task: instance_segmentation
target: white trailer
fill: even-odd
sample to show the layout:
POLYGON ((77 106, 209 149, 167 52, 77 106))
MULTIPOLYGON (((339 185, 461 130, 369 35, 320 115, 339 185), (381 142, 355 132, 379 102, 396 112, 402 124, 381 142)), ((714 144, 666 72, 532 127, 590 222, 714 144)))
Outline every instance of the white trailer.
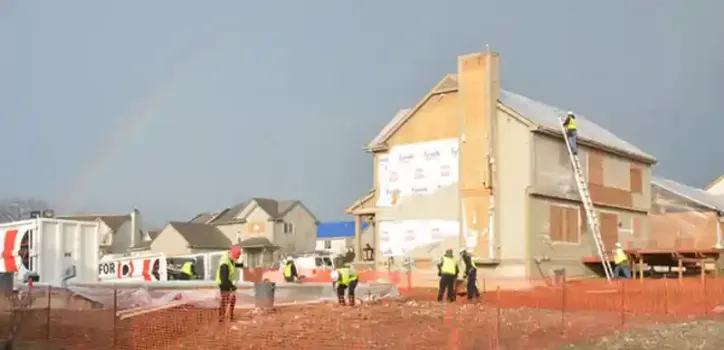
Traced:
POLYGON ((54 285, 63 285, 65 281, 76 283, 93 283, 98 281, 97 269, 99 256, 99 223, 93 222, 47 218, 34 218, 34 219, 0 224, 0 239, 3 243, 2 260, 0 267, 0 272, 14 273, 16 280, 23 281, 35 274, 39 283, 54 285))
POLYGON ((111 282, 115 283, 163 281, 167 280, 167 273, 166 256, 163 254, 151 254, 147 255, 124 257, 104 258, 99 263, 97 272, 98 278, 101 282, 111 282))
MULTIPOLYGON (((228 251, 217 251, 176 256, 168 256, 162 253, 125 257, 111 257, 101 259, 98 266, 98 276, 101 282, 114 283, 162 282, 172 280, 177 276, 183 263, 190 260, 194 261, 197 278, 195 282, 201 280, 214 281, 221 256, 228 251)), ((243 270, 237 271, 238 281, 243 281, 243 270)))

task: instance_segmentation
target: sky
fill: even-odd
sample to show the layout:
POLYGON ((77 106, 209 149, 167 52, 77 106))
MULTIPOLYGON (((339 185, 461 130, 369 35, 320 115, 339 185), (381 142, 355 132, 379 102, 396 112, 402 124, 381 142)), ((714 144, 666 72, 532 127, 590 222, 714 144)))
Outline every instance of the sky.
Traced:
POLYGON ((345 219, 344 209, 372 187, 372 158, 363 148, 399 109, 412 106, 447 73, 455 73, 458 55, 485 50, 485 44, 501 54, 501 87, 582 114, 658 158, 655 174, 700 187, 724 173, 724 149, 719 142, 724 128, 724 21, 724 1, 628 0, 606 1, 485 1, 379 0, 357 1, 240 1, 236 0, 52 1, 0 0, 0 123, 4 136, 4 171, 0 172, 0 197, 36 197, 50 202, 58 212, 127 212, 138 207, 146 221, 158 225, 170 220, 188 220, 198 212, 219 210, 251 197, 301 199, 322 221, 345 219))

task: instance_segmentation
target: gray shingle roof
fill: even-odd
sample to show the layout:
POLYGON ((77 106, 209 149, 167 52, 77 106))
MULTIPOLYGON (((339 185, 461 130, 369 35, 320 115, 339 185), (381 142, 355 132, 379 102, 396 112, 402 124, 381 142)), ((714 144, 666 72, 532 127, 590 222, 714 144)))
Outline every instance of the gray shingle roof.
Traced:
POLYGON ((94 221, 99 220, 103 222, 113 231, 115 231, 128 221, 132 219, 130 214, 125 215, 72 215, 58 216, 59 219, 63 219, 83 221, 94 221))
POLYGON ((217 228, 214 226, 206 224, 193 223, 171 222, 169 224, 178 232, 179 232, 188 243, 189 247, 204 249, 226 249, 231 245, 231 241, 217 228))
MULTIPOLYGON (((504 105, 543 128, 556 133, 562 132, 560 126, 561 122, 559 118, 567 113, 567 111, 526 97, 506 90, 500 90, 500 102, 504 105)), ((578 133, 580 138, 584 140, 588 140, 611 148, 654 161, 654 157, 631 144, 607 130, 586 117, 574 111, 578 125, 578 133)))
MULTIPOLYGON (((558 134, 562 133, 559 117, 564 116, 567 111, 560 108, 543 103, 512 92, 501 89, 499 100, 501 104, 513 110, 537 126, 539 130, 550 132, 558 134)), ((656 161, 655 157, 645 152, 602 127, 586 117, 574 111, 579 127, 579 137, 584 141, 588 141, 592 144, 602 146, 652 162, 656 161)), ((372 150, 383 145, 399 125, 409 118, 411 113, 411 109, 402 109, 392 119, 368 145, 368 149, 372 150)), ((457 76, 449 73, 441 82, 434 92, 441 91, 451 91, 457 89, 457 76), (438 87, 445 86, 442 90, 438 87)))
POLYGON ((213 218, 214 218, 215 214, 213 213, 200 213, 193 218, 188 222, 193 223, 206 223, 213 218))
POLYGON ((700 205, 717 211, 724 212, 724 201, 721 197, 710 194, 701 189, 696 188, 667 179, 656 177, 652 177, 652 185, 657 186, 674 194, 685 198, 700 205))
POLYGON ((244 248, 274 248, 279 246, 274 244, 266 238, 262 237, 252 237, 254 238, 249 238, 242 241, 238 244, 239 247, 244 248))
POLYGON ((297 200, 285 200, 279 201, 272 199, 256 197, 251 199, 251 200, 240 203, 224 211, 210 223, 215 225, 235 222, 243 219, 236 219, 239 214, 244 211, 245 208, 253 202, 256 202, 259 207, 270 215, 271 219, 278 219, 282 217, 292 209, 297 204, 301 202, 297 200))

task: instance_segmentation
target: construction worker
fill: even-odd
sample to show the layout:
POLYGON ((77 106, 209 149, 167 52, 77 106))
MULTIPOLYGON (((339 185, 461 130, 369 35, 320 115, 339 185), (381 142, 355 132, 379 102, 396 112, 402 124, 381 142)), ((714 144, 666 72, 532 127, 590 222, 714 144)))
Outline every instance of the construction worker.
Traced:
POLYGON ((477 268, 474 262, 470 253, 465 249, 461 249, 460 253, 462 261, 464 265, 464 279, 467 279, 467 285, 466 292, 468 300, 472 300, 474 298, 479 298, 480 295, 476 285, 477 279, 477 268))
POLYGON ((345 289, 347 292, 350 307, 355 305, 355 291, 359 279, 357 271, 352 267, 350 263, 345 263, 342 268, 338 268, 332 272, 333 288, 336 288, 338 299, 340 305, 346 305, 345 300, 345 289))
POLYGON ((195 278, 195 259, 193 259, 183 263, 181 270, 183 274, 183 279, 186 280, 191 280, 195 278))
POLYGON ((563 124, 566 129, 566 136, 568 140, 571 150, 574 155, 577 155, 577 123, 576 118, 573 112, 568 112, 567 116, 563 124))
POLYGON ((617 242, 613 251, 615 267, 613 273, 614 271, 614 278, 618 279, 621 274, 628 279, 632 278, 632 272, 629 264, 627 255, 624 250, 621 243, 617 242))
POLYGON ((457 263, 453 256, 453 249, 447 249, 444 256, 441 259, 437 266, 438 270, 438 275, 440 278, 438 294, 438 302, 442 302, 444 293, 447 289, 447 297, 448 301, 453 302, 455 301, 455 292, 454 288, 459 272, 459 268, 457 263))
POLYGON ((236 269, 244 267, 243 263, 239 263, 238 261, 241 255, 241 248, 237 246, 232 246, 229 251, 221 257, 216 275, 216 282, 220 289, 221 299, 219 309, 219 321, 220 323, 224 321, 227 309, 229 309, 230 320, 233 321, 236 298, 235 292, 236 290, 236 269))
POLYGON ((293 282, 298 279, 298 275, 296 267, 293 259, 289 258, 286 262, 283 274, 286 282, 293 282))

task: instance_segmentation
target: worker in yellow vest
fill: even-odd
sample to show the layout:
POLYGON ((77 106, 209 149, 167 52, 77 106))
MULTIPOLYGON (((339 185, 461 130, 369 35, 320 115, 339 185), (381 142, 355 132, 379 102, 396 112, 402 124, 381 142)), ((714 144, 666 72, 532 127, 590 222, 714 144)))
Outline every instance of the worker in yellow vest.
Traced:
POLYGON ((574 155, 577 155, 577 123, 576 118, 573 112, 568 112, 567 116, 563 124, 566 129, 566 136, 568 140, 571 150, 574 155))
POLYGON ((463 280, 467 280, 466 289, 466 293, 468 300, 470 300, 481 297, 479 291, 477 287, 477 268, 474 260, 472 256, 468 251, 469 250, 463 248, 460 252, 460 256, 464 266, 463 280))
POLYGON ((615 267, 614 270, 614 278, 618 279, 620 275, 628 279, 632 278, 632 273, 631 269, 629 265, 628 257, 623 248, 621 243, 617 242, 613 251, 615 267))
POLYGON ((284 269, 283 275, 286 282, 293 282, 298 279, 298 273, 293 259, 289 258, 286 262, 284 269))
POLYGON ((236 269, 244 267, 243 263, 238 262, 241 255, 241 248, 237 246, 232 246, 229 251, 221 257, 216 275, 216 282, 219 287, 221 298, 219 309, 219 323, 224 322, 227 309, 231 321, 233 321, 236 298, 235 292, 236 290, 236 269))
POLYGON ((350 263, 345 263, 342 268, 337 268, 332 272, 333 288, 336 288, 338 299, 340 305, 346 305, 345 300, 345 291, 347 291, 350 306, 355 306, 355 290, 358 284, 359 277, 357 271, 352 267, 350 263))
POLYGON ((186 261, 182 266, 181 270, 184 275, 183 275, 185 280, 191 280, 195 278, 195 260, 191 259, 193 260, 186 261))
POLYGON ((455 301, 455 284, 459 271, 458 264, 453 255, 453 249, 447 249, 445 254, 437 265, 438 271, 438 275, 440 278, 437 302, 442 302, 446 289, 447 291, 447 297, 448 301, 453 302, 455 301))

